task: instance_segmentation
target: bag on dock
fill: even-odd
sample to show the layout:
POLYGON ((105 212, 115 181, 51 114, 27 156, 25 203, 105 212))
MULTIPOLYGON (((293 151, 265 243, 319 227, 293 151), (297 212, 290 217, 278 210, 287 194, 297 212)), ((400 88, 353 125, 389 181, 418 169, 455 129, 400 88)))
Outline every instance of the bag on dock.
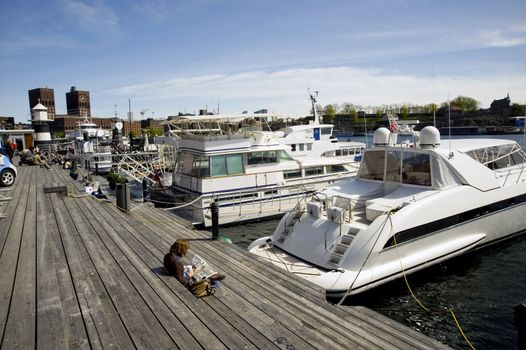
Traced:
POLYGON ((210 280, 204 279, 193 283, 189 288, 193 295, 199 298, 206 296, 215 294, 215 288, 211 285, 210 280))

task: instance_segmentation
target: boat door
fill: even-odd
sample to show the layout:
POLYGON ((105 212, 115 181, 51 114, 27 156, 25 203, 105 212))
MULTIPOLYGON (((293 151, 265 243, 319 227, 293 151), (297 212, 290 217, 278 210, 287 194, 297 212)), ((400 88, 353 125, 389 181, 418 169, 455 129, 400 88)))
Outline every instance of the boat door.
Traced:
POLYGON ((257 174, 256 175, 256 187, 262 186, 266 186, 268 183, 267 178, 267 174, 265 173, 259 173, 257 174))
POLYGON ((314 128, 313 130, 313 134, 314 140, 320 140, 320 128, 314 128))

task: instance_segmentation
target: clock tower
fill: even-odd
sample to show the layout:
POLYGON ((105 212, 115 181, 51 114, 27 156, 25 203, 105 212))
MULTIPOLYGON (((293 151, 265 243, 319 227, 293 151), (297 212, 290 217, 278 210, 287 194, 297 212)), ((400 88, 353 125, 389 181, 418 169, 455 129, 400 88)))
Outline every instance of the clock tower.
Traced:
POLYGON ((75 86, 72 86, 69 92, 66 93, 67 114, 87 118, 91 118, 89 91, 83 91, 77 90, 75 86))

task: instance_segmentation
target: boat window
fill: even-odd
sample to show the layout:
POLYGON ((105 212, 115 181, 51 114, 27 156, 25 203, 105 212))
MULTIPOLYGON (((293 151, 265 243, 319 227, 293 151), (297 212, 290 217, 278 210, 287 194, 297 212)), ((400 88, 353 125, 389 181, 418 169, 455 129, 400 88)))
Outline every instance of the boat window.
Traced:
POLYGON ((286 161, 293 160, 292 158, 286 151, 282 150, 280 151, 279 152, 279 161, 286 161))
POLYGON ((332 128, 330 127, 326 127, 328 128, 321 128, 321 135, 328 135, 332 134, 332 128))
POLYGON ((305 175, 307 176, 311 176, 323 174, 323 167, 312 167, 310 168, 306 168, 305 171, 305 175))
POLYGON ((342 150, 338 149, 337 151, 336 149, 336 156, 342 156, 342 150))
POLYGON ((505 145, 495 146, 478 149, 467 152, 466 154, 477 161, 491 169, 495 170, 523 163, 524 161, 524 153, 517 144, 507 144, 505 145))
POLYGON ((243 158, 241 154, 234 154, 230 155, 226 155, 227 170, 229 175, 239 174, 243 174, 244 173, 243 164, 243 158))
POLYGON ((208 177, 209 175, 209 161, 208 157, 199 155, 194 155, 193 159, 192 176, 195 177, 199 178, 208 177))
POLYGON ((385 180, 393 182, 400 182, 400 175, 401 157, 402 155, 400 151, 388 151, 386 159, 386 167, 385 180))
POLYGON ((347 169, 342 165, 330 165, 326 167, 326 172, 328 173, 332 173, 345 172, 347 169))
POLYGON ((193 156, 191 153, 183 152, 182 152, 177 155, 177 173, 187 175, 191 175, 192 173, 192 168, 193 156))
POLYGON ((522 164, 526 161, 524 155, 525 154, 521 151, 520 151, 513 153, 510 155, 512 159, 511 163, 514 165, 517 165, 522 164))
POLYGON ((382 150, 376 151, 368 151, 364 153, 362 161, 359 168, 358 177, 363 179, 376 180, 383 180, 384 176, 385 155, 386 151, 382 150))
POLYGON ((291 147, 291 151, 294 152, 296 151, 296 144, 292 144, 291 147))
POLYGON ((244 173, 243 172, 242 154, 234 154, 230 155, 211 156, 211 176, 222 176, 240 174, 244 173))
POLYGON ((299 151, 304 151, 304 144, 299 144, 299 151))
POLYGON ((306 144, 307 148, 307 151, 311 151, 312 149, 312 144, 306 144))
POLYGON ((423 154, 412 152, 404 152, 403 158, 402 177, 402 182, 406 184, 429 186, 431 185, 431 180, 430 157, 428 154, 423 154))
POLYGON ((297 178, 301 178, 302 176, 301 170, 297 169, 299 170, 294 170, 284 171, 283 173, 284 179, 290 179, 297 178))
POLYGON ((247 164, 250 165, 272 163, 278 162, 278 151, 261 151, 259 152, 253 152, 248 154, 247 157, 247 164))

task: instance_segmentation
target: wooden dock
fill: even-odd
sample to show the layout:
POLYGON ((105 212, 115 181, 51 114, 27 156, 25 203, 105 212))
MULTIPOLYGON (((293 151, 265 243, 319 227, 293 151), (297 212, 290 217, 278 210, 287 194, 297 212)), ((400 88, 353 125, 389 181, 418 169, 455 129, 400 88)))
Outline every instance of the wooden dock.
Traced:
POLYGON ((76 190, 69 197, 62 186, 75 187, 66 170, 21 166, 14 186, 2 195, 12 197, 0 209, 5 218, 0 219, 0 349, 120 348, 174 349, 445 349, 444 345, 364 307, 340 307, 327 303, 320 288, 252 256, 237 246, 209 239, 210 233, 192 230, 169 213, 146 205, 135 205, 130 212, 122 212, 113 205, 83 195, 76 190), (227 275, 217 295, 197 299, 172 277, 165 274, 161 260, 176 238, 189 238, 192 251, 200 255, 213 266, 227 275))

